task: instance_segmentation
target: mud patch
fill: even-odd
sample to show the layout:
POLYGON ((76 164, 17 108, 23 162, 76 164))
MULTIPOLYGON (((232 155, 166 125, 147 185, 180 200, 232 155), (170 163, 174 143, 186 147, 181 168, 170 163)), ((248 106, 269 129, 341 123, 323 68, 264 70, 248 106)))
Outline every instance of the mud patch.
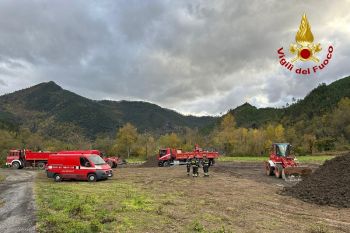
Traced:
POLYGON ((156 156, 150 156, 152 157, 147 157, 149 158, 145 161, 147 162, 142 163, 139 167, 158 167, 158 160, 156 156))
POLYGON ((350 208, 350 154, 346 154, 327 161, 321 166, 312 174, 308 177, 294 186, 285 188, 282 193, 288 195, 298 198, 304 201, 321 205, 327 205, 336 207, 341 208, 350 208))

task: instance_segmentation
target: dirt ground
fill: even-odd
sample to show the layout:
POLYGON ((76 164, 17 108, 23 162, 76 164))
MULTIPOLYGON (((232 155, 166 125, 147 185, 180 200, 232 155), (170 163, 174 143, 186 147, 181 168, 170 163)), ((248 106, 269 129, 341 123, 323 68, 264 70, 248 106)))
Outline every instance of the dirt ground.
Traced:
POLYGON ((164 226, 159 226, 155 229, 144 229, 144 232, 188 232, 350 232, 350 208, 339 209, 332 207, 310 204, 291 197, 278 194, 284 187, 293 185, 280 179, 264 176, 261 163, 218 163, 211 169, 209 178, 200 177, 196 178, 188 177, 185 172, 186 166, 179 166, 160 168, 120 168, 115 170, 113 181, 121 180, 126 181, 152 194, 155 199, 162 203, 162 208, 158 211, 167 218, 173 219, 164 226))
MULTIPOLYGON (((110 193, 124 191, 123 187, 131 187, 132 192, 142 192, 142 195, 147 197, 155 208, 139 209, 127 213, 131 217, 119 221, 117 226, 121 224, 130 224, 122 232, 251 232, 307 232, 311 233, 334 232, 350 232, 350 208, 338 208, 307 203, 291 197, 279 194, 285 186, 291 187, 294 183, 287 183, 281 179, 265 176, 260 163, 235 163, 221 162, 210 169, 210 177, 204 178, 200 169, 200 177, 194 178, 186 176, 186 166, 161 167, 141 167, 133 166, 125 167, 121 166, 114 170, 114 177, 107 181, 101 181, 94 184, 83 182, 63 182, 59 185, 46 178, 43 171, 39 171, 37 182, 43 182, 42 187, 52 187, 60 190, 64 188, 66 194, 72 194, 72 185, 80 192, 93 186, 110 193), (114 184, 120 184, 121 187, 112 188, 114 184)), ((0 183, 0 197, 3 203, 0 207, 0 232, 35 232, 35 219, 32 192, 32 180, 37 172, 28 170, 22 170, 0 169, 0 174, 8 174, 7 179, 0 183)), ((143 199, 136 199, 135 205, 143 204, 143 199)), ((127 192, 125 196, 129 198, 135 195, 127 192)), ((117 217, 124 213, 116 211, 117 217)), ((112 228, 105 232, 114 232, 112 228)), ((51 231, 47 225, 46 231, 51 231)), ((66 200, 62 197, 62 201, 66 200)))
POLYGON ((0 169, 0 174, 6 177, 6 179, 0 183, 0 232, 4 233, 8 233, 23 232, 30 233, 35 232, 35 212, 33 194, 33 184, 34 178, 36 171, 24 170, 0 169))

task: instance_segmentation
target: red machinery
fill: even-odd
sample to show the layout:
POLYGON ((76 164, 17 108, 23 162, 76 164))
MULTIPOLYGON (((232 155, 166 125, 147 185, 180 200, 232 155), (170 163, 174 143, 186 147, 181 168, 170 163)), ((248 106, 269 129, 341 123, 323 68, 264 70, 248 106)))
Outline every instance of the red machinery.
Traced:
POLYGON ((213 160, 219 157, 219 153, 218 152, 214 152, 204 151, 196 145, 194 151, 190 152, 184 152, 180 149, 167 148, 159 150, 159 154, 157 155, 158 161, 158 165, 162 167, 162 166, 166 167, 175 164, 184 164, 188 158, 192 158, 196 156, 201 160, 205 154, 210 161, 210 164, 214 164, 215 160, 213 160))
POLYGON ((274 143, 272 146, 269 159, 265 164, 265 169, 266 175, 270 176, 274 175, 278 178, 282 178, 285 180, 291 180, 295 179, 299 181, 300 177, 309 175, 313 171, 309 168, 304 166, 300 166, 297 162, 295 156, 292 155, 291 150, 291 145, 288 143, 274 143))
POLYGON ((36 167, 36 166, 42 169, 44 168, 48 160, 50 154, 54 154, 57 152, 33 152, 29 150, 10 150, 6 160, 6 164, 7 166, 11 166, 16 169, 21 169, 25 167, 31 166, 36 167))

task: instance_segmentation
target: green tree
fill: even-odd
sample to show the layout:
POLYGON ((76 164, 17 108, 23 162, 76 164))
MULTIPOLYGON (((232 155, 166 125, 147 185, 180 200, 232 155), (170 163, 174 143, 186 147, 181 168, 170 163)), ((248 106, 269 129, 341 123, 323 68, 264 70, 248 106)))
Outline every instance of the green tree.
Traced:
POLYGON ((311 154, 313 153, 315 144, 316 143, 316 139, 315 135, 311 134, 304 134, 304 142, 307 149, 307 152, 311 154))
POLYGON ((117 144, 119 148, 125 148, 127 154, 128 159, 130 156, 132 146, 136 143, 138 136, 137 130, 132 124, 128 123, 123 126, 123 127, 119 129, 117 136, 117 144))
POLYGON ((234 148, 237 141, 236 135, 235 134, 236 124, 234 116, 230 113, 227 113, 223 118, 220 124, 219 129, 215 130, 213 136, 213 142, 221 149, 227 154, 232 153, 234 152, 234 148))
POLYGON ((167 147, 176 148, 180 147, 181 143, 181 141, 179 137, 178 137, 176 133, 170 133, 172 134, 167 134, 160 137, 159 140, 159 145, 162 147, 167 147))

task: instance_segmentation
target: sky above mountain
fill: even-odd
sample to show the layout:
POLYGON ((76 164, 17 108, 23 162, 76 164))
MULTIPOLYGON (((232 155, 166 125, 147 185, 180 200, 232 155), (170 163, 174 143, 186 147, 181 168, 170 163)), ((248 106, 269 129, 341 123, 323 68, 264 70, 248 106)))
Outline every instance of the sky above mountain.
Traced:
POLYGON ((215 115, 247 102, 259 107, 272 106, 281 106, 295 98, 302 98, 320 83, 329 83, 350 74, 349 62, 350 52, 350 1, 281 1, 277 0, 261 1, 232 1, 228 0, 206 1, 168 1, 164 0, 140 1, 88 1, 84 0, 66 1, 57 0, 45 1, 38 0, 32 1, 2 0, 0 6, 0 94, 7 93, 43 82, 52 80, 63 87, 91 99, 130 100, 144 100, 177 110, 182 113, 199 115, 208 114, 215 115), (288 54, 289 45, 294 42, 303 12, 307 15, 316 44, 320 42, 323 49, 317 56, 323 61, 327 53, 327 47, 331 44, 334 48, 333 56, 325 70, 313 75, 305 76, 295 75, 278 64, 277 50, 283 46, 288 58, 292 59, 294 55, 288 54))

